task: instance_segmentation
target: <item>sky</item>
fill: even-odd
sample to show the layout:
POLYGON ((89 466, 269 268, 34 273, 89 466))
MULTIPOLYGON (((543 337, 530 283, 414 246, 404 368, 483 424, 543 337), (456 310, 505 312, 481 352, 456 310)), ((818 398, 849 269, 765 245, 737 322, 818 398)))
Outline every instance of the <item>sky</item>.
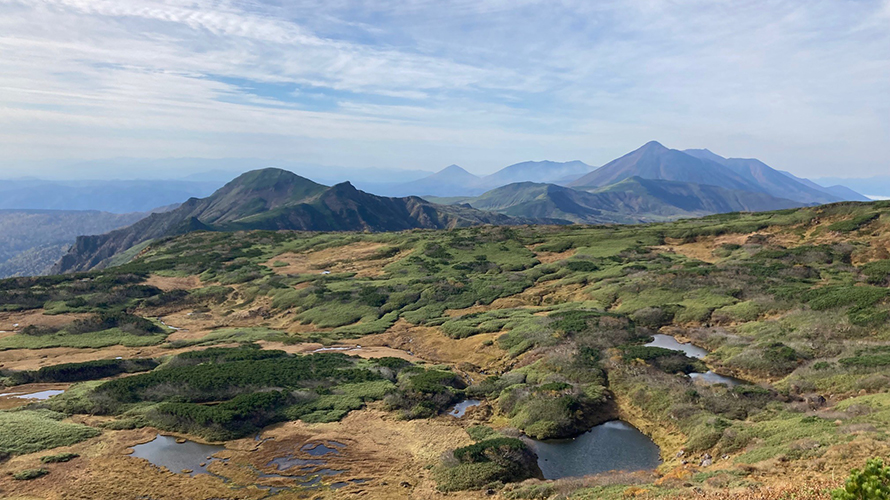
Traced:
POLYGON ((144 177, 149 174, 138 162, 103 162, 108 171, 80 170, 81 161, 120 158, 253 158, 352 168, 437 170, 454 163, 481 175, 522 160, 579 160, 599 166, 654 139, 674 149, 707 148, 723 156, 754 157, 801 176, 865 177, 890 173, 890 0, 561 0, 368 0, 0 0, 0 175, 144 177))

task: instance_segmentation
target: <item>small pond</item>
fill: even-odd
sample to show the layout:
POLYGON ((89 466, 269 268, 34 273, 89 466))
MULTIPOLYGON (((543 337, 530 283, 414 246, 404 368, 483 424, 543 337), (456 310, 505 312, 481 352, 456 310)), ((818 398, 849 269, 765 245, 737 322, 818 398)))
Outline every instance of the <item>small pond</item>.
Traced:
MULTIPOLYGON (((700 359, 705 357, 709 352, 704 349, 697 347, 690 343, 680 343, 672 336, 661 334, 654 334, 654 340, 645 346, 658 347, 682 352, 688 357, 700 359)), ((705 384, 725 384, 730 387, 746 383, 745 381, 736 378, 720 375, 709 370, 703 373, 699 372, 690 373, 689 376, 694 382, 705 384)))
POLYGON ((693 381, 708 384, 725 384, 730 387, 745 384, 746 382, 737 378, 720 375, 709 370, 709 371, 702 373, 695 372, 688 375, 693 381))
POLYGON ((209 474, 207 467, 214 459, 207 459, 216 453, 225 449, 223 446, 202 444, 190 441, 178 444, 175 437, 159 435, 154 440, 133 447, 134 451, 130 456, 147 460, 155 466, 164 467, 175 473, 179 473, 183 470, 192 470, 191 477, 200 474, 209 474))
POLYGON ((708 354, 707 350, 698 347, 690 343, 680 343, 673 337, 669 335, 659 334, 655 334, 653 341, 644 345, 651 347, 657 347, 684 352, 689 357, 699 359, 703 358, 708 354))
POLYGON ((448 414, 451 416, 458 418, 462 418, 465 414, 468 409, 472 407, 479 406, 481 403, 481 401, 472 399, 467 399, 455 405, 455 406, 448 414))
POLYGON ((22 394, 14 393, 6 393, 0 394, 0 397, 10 397, 24 399, 29 399, 46 400, 55 395, 62 394, 65 390, 46 390, 38 392, 22 394))
POLYGON ((653 441, 628 423, 621 421, 611 421, 595 427, 574 439, 568 439, 540 441, 529 439, 525 439, 538 456, 538 464, 546 479, 556 479, 568 477, 577 477, 616 470, 631 471, 655 469, 660 463, 660 450, 653 441))

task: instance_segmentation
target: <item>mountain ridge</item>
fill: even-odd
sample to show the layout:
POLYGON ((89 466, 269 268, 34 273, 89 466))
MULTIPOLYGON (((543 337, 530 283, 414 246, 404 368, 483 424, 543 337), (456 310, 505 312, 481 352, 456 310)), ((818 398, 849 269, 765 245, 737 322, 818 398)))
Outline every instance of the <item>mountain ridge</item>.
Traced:
POLYGON ((706 149, 687 149, 682 152, 690 155, 719 163, 731 169, 738 174, 755 183, 765 192, 773 196, 789 198, 806 203, 830 203, 844 200, 843 198, 832 194, 814 183, 809 183, 774 169, 758 159, 750 158, 725 158, 706 149))
POLYGON ((562 219, 577 223, 634 223, 663 221, 717 213, 784 209, 805 206, 798 202, 774 197, 768 194, 726 189, 714 186, 630 177, 619 182, 590 191, 579 190, 552 184, 524 182, 500 187, 473 198, 456 199, 455 203, 465 203, 480 210, 493 211, 516 217, 547 218, 562 219))
POLYGON ((101 235, 79 237, 69 251, 53 268, 55 274, 101 268, 121 252, 161 237, 174 236, 197 230, 231 231, 236 230, 389 231, 425 228, 438 229, 487 224, 511 225, 538 222, 530 219, 519 219, 459 206, 448 207, 432 204, 418 197, 396 198, 382 197, 359 191, 349 181, 327 187, 282 169, 268 168, 245 173, 225 185, 207 198, 191 198, 175 210, 162 214, 154 214, 130 226, 101 235))
POLYGON ((761 188, 730 169, 713 161, 694 157, 677 150, 667 148, 656 141, 650 141, 638 149, 612 161, 588 174, 569 184, 570 188, 593 189, 618 182, 627 178, 636 176, 642 178, 712 185, 729 189, 759 192, 761 188))

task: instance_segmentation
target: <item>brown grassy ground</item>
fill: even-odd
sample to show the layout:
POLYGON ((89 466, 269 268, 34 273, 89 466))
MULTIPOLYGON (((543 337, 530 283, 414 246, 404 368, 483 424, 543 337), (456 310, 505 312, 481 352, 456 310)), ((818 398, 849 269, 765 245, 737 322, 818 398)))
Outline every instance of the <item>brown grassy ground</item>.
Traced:
POLYGON ((328 346, 318 343, 285 344, 280 342, 261 341, 257 343, 264 349, 275 349, 284 351, 293 354, 308 354, 323 348, 350 348, 339 352, 352 356, 356 356, 367 359, 372 359, 386 357, 394 357, 404 359, 416 363, 426 361, 418 356, 409 355, 406 351, 388 347, 363 345, 359 342, 353 343, 334 344, 328 346))
POLYGON ((409 252, 402 252, 391 257, 382 259, 374 258, 376 253, 387 246, 383 244, 371 242, 358 242, 349 245, 316 251, 301 253, 286 252, 275 257, 264 264, 279 274, 289 275, 302 274, 319 274, 324 271, 329 271, 333 273, 347 273, 354 272, 359 277, 373 277, 382 275, 385 266, 406 256, 409 252), (276 262, 285 264, 276 266, 276 262))
POLYGON ((176 290, 176 289, 191 290, 203 287, 198 276, 174 277, 152 275, 146 280, 145 284, 153 286, 165 291, 176 290))
POLYGON ((89 316, 88 314, 69 314, 45 315, 42 309, 19 312, 0 312, 0 333, 0 337, 12 335, 14 331, 19 331, 28 326, 61 327, 77 319, 82 319, 89 316))
MULTIPOLYGON (((127 456, 134 445, 152 440, 158 432, 150 428, 128 431, 106 431, 103 435, 73 446, 57 449, 52 452, 71 451, 82 456, 67 463, 43 465, 38 460, 46 452, 16 457, 0 466, 0 494, 3 498, 78 499, 205 499, 209 498, 256 499, 266 496, 268 492, 257 489, 253 484, 287 485, 293 482, 279 479, 257 478, 257 471, 278 472, 267 465, 271 459, 293 454, 305 444, 335 441, 347 445, 341 453, 325 455, 326 467, 348 471, 324 482, 369 479, 365 484, 354 484, 334 491, 324 488, 308 492, 284 491, 275 497, 284 500, 295 498, 332 499, 347 498, 414 499, 437 499, 449 496, 438 492, 425 465, 436 462, 445 450, 469 444, 471 440, 454 419, 442 418, 406 422, 395 420, 386 412, 370 409, 352 413, 341 422, 325 424, 284 423, 265 429, 259 442, 251 438, 227 442, 227 449, 215 455, 229 461, 210 464, 211 472, 230 478, 229 484, 208 475, 190 476, 156 468, 145 461, 127 456), (50 475, 31 481, 15 481, 6 473, 35 467, 47 467, 50 475)), ((456 498, 478 499, 488 497, 483 493, 461 493, 456 498)))
POLYGON ((575 255, 577 249, 572 249, 562 252, 557 252, 535 251, 534 247, 528 247, 535 253, 535 257, 541 262, 547 264, 567 259, 575 255))
POLYGON ((437 327, 412 326, 404 320, 400 320, 384 334, 372 335, 356 339, 355 343, 364 346, 372 346, 387 347, 407 352, 416 357, 435 363, 446 363, 456 365, 463 363, 469 363, 485 369, 497 368, 503 365, 503 351, 494 345, 484 346, 485 341, 496 339, 499 334, 495 333, 475 335, 464 339, 452 339, 444 335, 437 327))

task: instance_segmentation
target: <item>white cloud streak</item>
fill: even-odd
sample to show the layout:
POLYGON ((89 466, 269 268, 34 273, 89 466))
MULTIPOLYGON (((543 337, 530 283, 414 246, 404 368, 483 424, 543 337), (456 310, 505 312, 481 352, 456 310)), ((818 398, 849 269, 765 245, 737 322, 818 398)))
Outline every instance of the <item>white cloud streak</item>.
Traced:
POLYGON ((803 175, 878 174, 887 169, 890 144, 890 1, 778 0, 603 1, 413 0, 267 2, 216 0, 0 0, 0 143, 7 160, 125 156, 254 156, 353 165, 434 168, 457 162, 484 172, 526 158, 576 159, 599 164, 653 138, 675 147, 708 147, 722 154, 760 157, 775 166, 803 175))

